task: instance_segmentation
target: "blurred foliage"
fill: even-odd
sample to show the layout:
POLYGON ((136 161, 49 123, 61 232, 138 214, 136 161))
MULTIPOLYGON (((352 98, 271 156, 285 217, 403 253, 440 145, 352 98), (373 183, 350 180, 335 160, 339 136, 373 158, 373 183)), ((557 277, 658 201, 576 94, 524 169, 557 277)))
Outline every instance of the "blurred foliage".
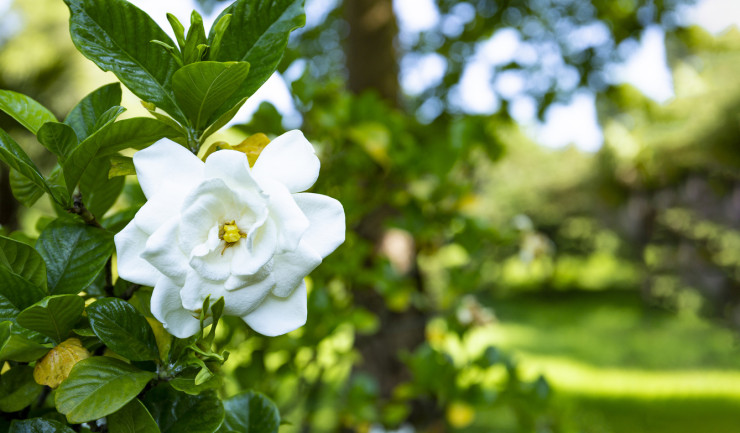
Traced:
MULTIPOLYGON (((308 324, 286 336, 268 339, 249 332, 239 321, 227 321, 217 336, 217 344, 230 343, 223 394, 254 387, 275 399, 288 422, 280 431, 378 431, 410 424, 419 431, 517 432, 730 431, 740 396, 705 393, 687 400, 675 389, 651 389, 646 383, 687 380, 685 376, 655 377, 656 370, 696 369, 700 391, 730 379, 721 372, 702 382, 702 368, 738 369, 732 336, 695 317, 699 314, 740 326, 740 203, 738 133, 740 34, 736 29, 716 38, 697 28, 679 28, 676 13, 682 1, 633 1, 602 2, 552 1, 466 2, 439 0, 440 26, 399 44, 403 55, 439 53, 447 62, 443 80, 397 109, 371 92, 354 96, 345 91, 346 74, 342 44, 349 30, 340 1, 319 24, 294 37, 280 69, 300 71, 290 86, 306 134, 319 151, 323 169, 315 190, 341 200, 347 213, 347 243, 310 276, 308 324), (463 117, 448 101, 478 46, 501 28, 512 28, 534 51, 534 61, 514 60, 497 68, 522 72, 541 110, 583 86, 599 92, 598 107, 606 145, 596 154, 540 148, 504 113, 463 117), (656 104, 628 85, 607 86, 604 67, 629 52, 630 41, 653 22, 664 26, 677 97, 665 105, 656 104), (384 396, 378 378, 367 372, 358 341, 378 337, 388 322, 420 310, 424 343, 400 350, 399 357, 411 372, 384 396), (578 30, 591 26, 606 27, 608 37, 598 46, 579 46, 578 30), (376 293, 390 313, 382 318, 361 301, 376 293), (641 395, 609 393, 608 380, 645 390, 641 395), (567 385, 602 377, 610 378, 590 385, 604 391, 596 396, 567 385), (415 114, 430 99, 445 107, 430 118, 415 114), (568 358, 565 364, 532 361, 530 354, 568 358), (585 365, 591 374, 573 379, 572 364, 585 365), (603 377, 600 368, 614 368, 616 375, 603 377), (557 68, 544 62, 554 52, 557 68)), ((0 48, 0 85, 33 95, 55 108, 90 90, 67 89, 68 75, 12 75, 27 56, 12 44, 39 40, 38 45, 66 47, 68 37, 56 34, 60 16, 49 16, 53 25, 30 18, 23 30, 0 48)), ((284 132, 283 120, 273 105, 263 104, 248 124, 236 127, 243 134, 284 132)), ((23 231, 32 236, 50 210, 43 202, 22 214, 23 231)), ((36 61, 71 69, 61 48, 33 56, 36 61)), ((122 201, 144 203, 137 185, 128 182, 122 201)))

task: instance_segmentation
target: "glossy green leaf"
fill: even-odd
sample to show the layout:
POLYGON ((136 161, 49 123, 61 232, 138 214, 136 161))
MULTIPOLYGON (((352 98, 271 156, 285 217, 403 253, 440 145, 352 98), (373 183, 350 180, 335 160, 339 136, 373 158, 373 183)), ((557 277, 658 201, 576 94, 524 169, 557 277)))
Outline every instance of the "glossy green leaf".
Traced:
POLYGON ((69 192, 73 191, 87 167, 97 155, 100 148, 105 143, 103 134, 108 128, 112 127, 113 123, 117 117, 124 111, 123 107, 116 106, 103 113, 94 127, 96 131, 76 147, 71 153, 68 158, 62 165, 64 175, 65 183, 69 192))
POLYGON ((177 42, 180 49, 182 50, 185 44, 185 30, 183 25, 172 13, 167 13, 166 16, 171 26, 176 37, 177 42))
POLYGON ((102 115, 112 107, 117 106, 121 104, 122 94, 120 83, 112 83, 103 86, 95 90, 83 98, 72 110, 63 122, 73 128, 80 141, 84 140, 95 131, 95 126, 102 115))
POLYGON ((0 362, 4 361, 31 362, 37 360, 46 354, 50 350, 53 345, 49 343, 47 338, 40 334, 10 322, 0 322, 10 331, 10 337, 4 345, 0 345, 0 362))
POLYGON ((74 130, 67 124, 56 122, 46 122, 39 130, 37 136, 38 141, 50 151, 59 157, 60 161, 64 161, 78 144, 78 137, 74 130))
POLYGON ((26 365, 17 365, 0 376, 0 411, 5 412, 15 412, 24 408, 36 400, 42 391, 43 386, 36 383, 33 377, 33 368, 26 365))
POLYGON ((139 149, 143 148, 165 137, 173 139, 180 137, 182 133, 163 123, 155 119, 143 117, 138 117, 134 118, 126 119, 114 123, 93 135, 90 140, 97 140, 98 157, 114 155, 122 150, 130 148, 139 149))
POLYGON ((111 169, 111 163, 109 159, 105 157, 95 159, 90 163, 80 179, 79 188, 85 205, 96 218, 101 219, 108 209, 113 205, 123 189, 124 185, 124 177, 109 178, 109 172, 111 169))
POLYGON ((47 122, 54 122, 58 119, 50 111, 38 102, 28 96, 15 92, 7 90, 0 90, 0 110, 12 117, 34 134, 36 134, 40 127, 47 122))
POLYGON ((197 395, 190 395, 178 392, 165 384, 154 388, 145 395, 144 402, 163 433, 178 433, 182 432, 195 433, 212 433, 216 431, 224 419, 224 409, 221 402, 214 393, 208 392, 197 395))
POLYGON ((58 421, 45 418, 31 418, 33 419, 19 420, 14 420, 11 425, 8 433, 76 433, 73 429, 66 425, 58 421))
POLYGON ((46 191, 32 181, 15 170, 11 169, 9 173, 9 183, 14 197, 22 204, 27 207, 31 207, 42 197, 45 192, 46 191))
POLYGON ((115 358, 96 356, 78 362, 73 368, 68 377, 58 388, 55 397, 57 409, 60 413, 65 414, 69 423, 80 423, 95 420, 116 412, 136 397, 150 380, 156 377, 155 373, 141 370, 125 362, 115 358))
POLYGON ((0 321, 0 353, 2 351, 10 339, 11 337, 11 331, 12 321, 0 321))
POLYGON ((221 376, 217 375, 213 375, 203 383, 196 384, 196 378, 200 372, 200 368, 187 368, 175 378, 170 381, 170 385, 177 390, 190 394, 196 395, 208 390, 220 388, 223 382, 221 376))
POLYGON ((0 321, 8 320, 12 320, 23 310, 41 299, 46 295, 46 291, 42 288, 30 282, 10 269, 4 266, 0 266, 0 321))
POLYGON ((128 89, 140 98, 162 108, 179 120, 184 120, 184 116, 178 109, 171 91, 171 77, 178 66, 172 57, 159 46, 149 41, 158 40, 174 46, 170 38, 147 14, 125 0, 64 0, 70 10, 70 31, 74 43, 80 52, 99 66, 104 71, 112 71, 128 89))
POLYGON ((63 204, 69 202, 69 196, 64 188, 47 183, 33 162, 13 139, 4 131, 0 128, 0 160, 6 163, 8 166, 27 178, 37 186, 50 194, 57 203, 63 204))
POLYGON ((120 410, 108 416, 108 431, 111 433, 160 433, 159 428, 151 415, 141 401, 134 399, 120 410))
POLYGON ((16 274, 27 280, 33 284, 46 289, 46 267, 42 257, 36 250, 28 245, 10 238, 0 236, 0 265, 10 269, 16 274))
POLYGON ((229 431, 234 431, 244 433, 277 433, 280 423, 280 415, 278 409, 272 401, 262 394, 253 391, 249 391, 237 395, 223 401, 225 412, 225 419, 219 431, 221 433, 225 433, 229 431))
POLYGON ((231 14, 226 14, 221 16, 220 16, 219 20, 214 24, 212 31, 212 37, 210 43, 209 53, 208 56, 210 59, 214 59, 218 58, 218 54, 220 50, 221 41, 226 30, 229 26, 231 21, 231 14))
POLYGON ((134 361, 155 360, 159 357, 158 349, 153 331, 143 315, 136 310, 130 303, 118 298, 105 298, 99 300, 87 307, 87 313, 91 327, 100 340, 112 350, 122 356, 134 361))
POLYGON ((230 63, 208 62, 198 62, 186 66, 178 70, 173 77, 173 89, 178 102, 193 126, 197 129, 203 129, 213 113, 237 90, 248 74, 249 64, 244 62, 230 63))
POLYGON ((46 263, 49 294, 77 294, 91 284, 112 254, 114 249, 112 235, 105 230, 69 220, 58 219, 51 223, 42 231, 36 244, 36 248, 46 263))
POLYGON ((84 300, 80 296, 74 295, 57 295, 47 297, 22 311, 16 319, 18 324, 30 330, 36 331, 53 339, 58 343, 63 341, 77 322, 82 314, 84 309, 84 300))
MULTIPOLYGON (((275 72, 287 45, 290 32, 305 24, 305 14, 303 8, 303 0, 238 0, 223 11, 219 18, 227 14, 232 14, 229 26, 224 31, 216 57, 211 57, 210 60, 219 61, 243 61, 251 64, 250 73, 238 90, 223 104, 214 117, 218 117, 235 105, 243 98, 250 96, 275 72)), ((214 25, 209 36, 209 44, 213 45, 218 31, 214 25)))

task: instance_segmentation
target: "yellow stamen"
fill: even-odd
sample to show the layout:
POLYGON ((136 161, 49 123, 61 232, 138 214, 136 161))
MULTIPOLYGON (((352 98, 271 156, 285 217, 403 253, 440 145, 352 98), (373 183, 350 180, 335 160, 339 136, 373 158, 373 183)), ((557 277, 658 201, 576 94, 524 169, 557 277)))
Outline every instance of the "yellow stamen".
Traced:
POLYGON ((222 249, 222 256, 226 249, 232 246, 242 238, 246 238, 247 234, 240 230, 239 229, 234 220, 224 223, 224 225, 220 228, 219 233, 219 238, 225 241, 225 245, 223 251, 222 249))

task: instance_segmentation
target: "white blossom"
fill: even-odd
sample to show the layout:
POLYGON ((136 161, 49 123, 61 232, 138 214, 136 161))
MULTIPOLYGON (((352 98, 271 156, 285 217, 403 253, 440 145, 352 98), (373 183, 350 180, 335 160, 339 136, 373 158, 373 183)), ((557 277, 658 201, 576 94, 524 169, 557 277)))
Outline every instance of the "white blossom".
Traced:
POLYGON ((133 159, 140 185, 148 200, 126 227, 115 236, 119 275, 127 281, 154 287, 151 303, 152 314, 175 336, 183 338, 193 335, 199 330, 199 312, 206 297, 225 300, 224 314, 241 317, 254 331, 270 336, 287 333, 305 324, 307 316, 307 296, 304 278, 345 240, 345 219, 343 207, 337 200, 323 195, 302 192, 311 187, 318 177, 320 164, 312 146, 300 131, 294 130, 281 135, 266 146, 251 168, 245 153, 232 150, 220 150, 212 154, 203 162, 180 145, 165 139, 135 154, 133 159))

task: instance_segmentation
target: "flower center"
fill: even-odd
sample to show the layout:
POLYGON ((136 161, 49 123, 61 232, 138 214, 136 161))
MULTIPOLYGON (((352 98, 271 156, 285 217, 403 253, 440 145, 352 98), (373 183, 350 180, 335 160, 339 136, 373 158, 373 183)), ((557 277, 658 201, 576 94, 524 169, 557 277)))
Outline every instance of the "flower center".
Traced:
POLYGON ((221 227, 219 231, 219 239, 224 240, 225 244, 224 248, 221 252, 222 256, 226 249, 232 246, 238 242, 242 237, 246 238, 247 234, 239 229, 234 220, 224 223, 221 227))

